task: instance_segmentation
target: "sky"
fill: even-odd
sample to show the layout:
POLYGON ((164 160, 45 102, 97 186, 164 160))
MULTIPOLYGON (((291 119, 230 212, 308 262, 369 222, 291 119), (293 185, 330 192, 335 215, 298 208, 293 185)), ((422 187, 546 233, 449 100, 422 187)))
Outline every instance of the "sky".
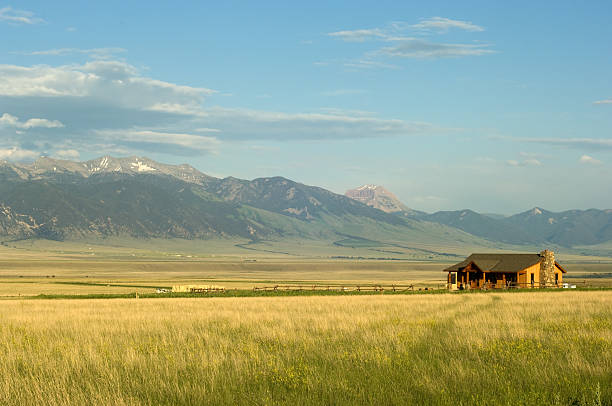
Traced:
POLYGON ((224 1, 140 2, 22 1, 0 2, 0 135, 0 161, 31 162, 41 156, 83 161, 101 156, 144 156, 169 164, 188 163, 210 176, 246 178, 281 176, 341 193, 364 184, 381 184, 412 208, 427 211, 470 209, 487 213, 513 214, 537 206, 553 211, 612 207, 612 3, 608 1, 420 2, 374 1, 224 1))

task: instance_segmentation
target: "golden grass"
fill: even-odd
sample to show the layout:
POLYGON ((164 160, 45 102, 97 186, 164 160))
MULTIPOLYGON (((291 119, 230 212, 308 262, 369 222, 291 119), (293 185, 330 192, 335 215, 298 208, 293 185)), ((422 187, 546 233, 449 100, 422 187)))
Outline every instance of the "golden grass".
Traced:
POLYGON ((612 292, 552 292, 346 297, 308 297, 213 299, 16 300, 0 302, 0 403, 8 405, 62 405, 85 404, 112 405, 203 404, 569 404, 612 403, 612 292))
MULTIPOLYGON (((31 258, 0 259, 0 297, 8 296, 48 294, 82 294, 148 292, 153 290, 138 286, 170 286, 182 284, 209 284, 222 285, 229 289, 250 289, 256 286, 268 286, 276 284, 345 284, 349 285, 368 284, 414 284, 419 287, 438 287, 445 283, 446 276, 442 271, 449 263, 396 261, 298 259, 294 260, 268 258, 251 261, 230 258, 165 260, 68 259, 31 258), (87 286, 83 283, 98 284, 103 286, 87 286), (66 282, 83 284, 66 286, 66 282), (135 287, 119 287, 114 285, 132 285, 135 287)), ((592 286, 612 286, 612 278, 575 278, 600 273, 612 273, 612 264, 567 264, 568 276, 575 277, 568 282, 592 286)))
POLYGON ((0 261, 0 296, 35 295, 41 294, 118 293, 152 291, 147 289, 111 286, 115 285, 154 286, 168 286, 183 284, 207 284, 222 285, 229 289, 249 289, 255 286, 266 286, 282 283, 319 283, 372 284, 376 283, 417 284, 421 286, 435 286, 445 282, 442 270, 446 264, 390 261, 305 260, 262 260, 254 262, 227 259, 166 261, 68 260, 49 260, 12 259, 0 261), (66 283, 96 283, 104 286, 66 285, 66 283))
POLYGON ((55 283, 44 280, 35 280, 28 282, 3 282, 0 279, 0 297, 10 297, 44 295, 75 295, 98 294, 121 294, 137 292, 140 293, 151 293, 155 292, 155 288, 148 288, 132 286, 122 286, 102 285, 98 286, 63 284, 55 283))

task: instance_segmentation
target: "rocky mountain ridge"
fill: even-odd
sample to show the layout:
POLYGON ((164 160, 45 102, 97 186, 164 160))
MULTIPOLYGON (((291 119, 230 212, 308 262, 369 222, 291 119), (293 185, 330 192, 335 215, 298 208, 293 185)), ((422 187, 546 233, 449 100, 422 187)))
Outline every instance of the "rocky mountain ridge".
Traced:
POLYGON ((79 175, 85 178, 99 174, 140 174, 147 173, 171 176, 184 181, 203 185, 216 178, 207 175, 187 164, 175 165, 162 164, 145 157, 134 156, 122 158, 116 158, 109 156, 104 156, 99 158, 83 162, 78 162, 42 157, 31 164, 12 164, 6 161, 0 161, 0 167, 12 169, 21 179, 50 179, 62 174, 79 175))
MULTIPOLYGON (((430 214, 413 210, 408 211, 397 209, 406 206, 395 201, 393 213, 417 219, 441 224, 459 229, 475 236, 481 237, 491 241, 520 245, 529 244, 541 245, 548 244, 555 244, 568 247, 599 244, 612 240, 612 210, 600 210, 596 209, 582 210, 569 210, 556 213, 538 207, 510 216, 504 216, 481 214, 469 209, 450 211, 441 211, 430 214)), ((376 190, 385 190, 386 194, 391 194, 380 186, 372 185, 366 185, 348 192, 346 194, 375 208, 376 190)))
POLYGON ((186 238, 239 237, 257 239, 291 235, 299 237, 333 236, 336 231, 351 224, 370 223, 374 228, 386 226, 410 228, 409 222, 318 187, 304 185, 281 177, 259 178, 251 181, 232 178, 220 179, 206 175, 188 165, 165 165, 146 158, 136 157, 122 158, 103 157, 85 162, 76 162, 43 158, 29 165, 0 163, 0 235, 16 238, 35 238, 61 239, 126 235, 141 238, 159 237, 186 238))
POLYGON ((349 235, 361 238, 402 238, 406 235, 431 242, 473 239, 485 245, 491 243, 538 246, 555 245, 569 247, 596 245, 612 240, 612 210, 572 210, 556 213, 537 208, 508 217, 485 215, 469 210, 447 211, 430 214, 409 209, 391 193, 382 187, 367 185, 343 196, 318 187, 305 185, 282 177, 272 177, 247 180, 230 177, 222 179, 209 176, 188 165, 167 165, 142 157, 115 158, 107 156, 84 162, 79 162, 42 158, 28 165, 0 161, 0 236, 13 239, 36 238, 57 239, 116 236, 202 239, 236 236, 249 239, 288 238, 332 239, 340 235, 349 235))
POLYGON ((348 190, 347 190, 344 195, 360 202, 388 213, 400 212, 409 210, 398 198, 382 186, 376 185, 364 185, 357 188, 348 190))

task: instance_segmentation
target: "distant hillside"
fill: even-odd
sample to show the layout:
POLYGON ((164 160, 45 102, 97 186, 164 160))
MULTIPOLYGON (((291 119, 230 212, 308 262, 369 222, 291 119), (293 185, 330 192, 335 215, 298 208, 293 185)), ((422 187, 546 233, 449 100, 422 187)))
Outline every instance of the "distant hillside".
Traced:
POLYGON ((537 208, 503 219, 504 223, 519 227, 528 233, 539 236, 543 241, 550 241, 565 246, 588 245, 597 244, 612 240, 612 210, 600 210, 596 209, 582 210, 571 210, 557 213, 537 208))
POLYGON ((282 177, 261 178, 246 180, 231 177, 220 179, 205 174, 188 165, 165 165, 143 157, 116 158, 103 157, 86 162, 78 162, 41 158, 29 166, 0 162, 0 235, 3 241, 36 238, 56 240, 115 237, 204 239, 219 238, 241 238, 255 242, 265 240, 308 239, 314 241, 331 241, 342 247, 367 246, 375 255, 384 257, 417 251, 426 254, 445 251, 442 247, 461 245, 467 247, 528 247, 552 245, 567 247, 596 245, 612 240, 612 210, 572 210, 556 214, 539 208, 508 217, 484 215, 471 210, 449 211, 430 214, 409 209, 390 192, 379 186, 366 186, 346 192, 350 197, 336 194, 318 187, 305 185, 282 177))
POLYGON ((237 202, 277 213, 291 216, 306 220, 318 218, 325 214, 340 217, 349 215, 363 217, 395 225, 406 225, 406 222, 394 216, 371 208, 344 196, 336 194, 322 188, 304 185, 281 177, 274 177, 270 178, 259 178, 252 181, 241 180, 234 178, 221 179, 210 185, 209 190, 226 201, 237 202))
POLYGON ((388 212, 400 213, 415 219, 432 222, 459 229, 473 235, 495 242, 520 245, 543 245, 552 244, 568 247, 599 244, 612 240, 612 210, 572 210, 556 213, 539 208, 534 209, 508 217, 496 214, 480 214, 468 209, 453 211, 441 211, 431 214, 408 209, 390 192, 379 186, 367 185, 359 188, 350 190, 346 194, 354 199, 388 212))
POLYGON ((496 241, 513 244, 536 244, 542 242, 542 239, 522 228, 509 223, 505 223, 503 219, 495 219, 485 215, 480 214, 468 209, 457 211, 442 211, 421 217, 426 220, 443 224, 460 229, 468 233, 485 238, 492 241, 496 241))
MULTIPOLYGON (((304 185, 281 177, 259 178, 251 181, 232 178, 219 179, 204 174, 187 165, 164 165, 146 158, 135 157, 123 158, 102 157, 91 161, 75 162, 42 158, 30 165, 0 164, 0 235, 6 240, 37 238, 57 240, 117 237, 206 239, 235 237, 257 241, 263 240, 308 239, 315 241, 333 241, 365 238, 373 244, 374 256, 396 255, 392 252, 377 252, 379 246, 388 244, 380 241, 407 242, 435 245, 439 242, 481 245, 487 242, 454 229, 423 221, 408 219, 378 210, 344 196, 316 187, 304 185)), ((413 252, 408 245, 401 249, 413 252)))

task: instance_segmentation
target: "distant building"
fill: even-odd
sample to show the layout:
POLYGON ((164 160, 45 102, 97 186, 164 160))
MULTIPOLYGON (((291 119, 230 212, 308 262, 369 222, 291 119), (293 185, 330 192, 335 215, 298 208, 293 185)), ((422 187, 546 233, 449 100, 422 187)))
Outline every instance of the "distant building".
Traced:
POLYGON ((172 293, 200 293, 213 292, 224 291, 225 289, 224 287, 215 285, 176 285, 172 287, 172 293))
POLYGON ((448 286, 450 290, 503 288, 512 287, 530 288, 537 287, 561 287, 563 275, 567 271, 554 259, 554 251, 545 250, 538 254, 472 254, 463 261, 445 269, 444 272, 448 272, 448 286))

